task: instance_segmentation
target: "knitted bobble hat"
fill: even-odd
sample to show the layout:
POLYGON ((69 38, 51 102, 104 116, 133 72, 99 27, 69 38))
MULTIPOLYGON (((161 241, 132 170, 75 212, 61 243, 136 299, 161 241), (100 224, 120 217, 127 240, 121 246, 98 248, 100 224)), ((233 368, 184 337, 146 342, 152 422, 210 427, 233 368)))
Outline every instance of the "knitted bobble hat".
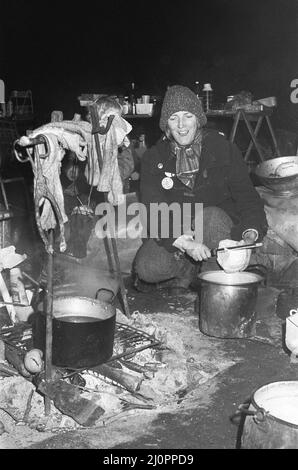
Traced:
POLYGON ((206 124, 207 120, 205 113, 203 111, 201 103, 199 99, 189 88, 183 86, 177 85, 173 85, 175 86, 169 87, 165 95, 161 111, 160 122, 159 124, 162 131, 165 131, 168 120, 173 113, 180 111, 187 111, 192 113, 196 116, 201 127, 206 124))

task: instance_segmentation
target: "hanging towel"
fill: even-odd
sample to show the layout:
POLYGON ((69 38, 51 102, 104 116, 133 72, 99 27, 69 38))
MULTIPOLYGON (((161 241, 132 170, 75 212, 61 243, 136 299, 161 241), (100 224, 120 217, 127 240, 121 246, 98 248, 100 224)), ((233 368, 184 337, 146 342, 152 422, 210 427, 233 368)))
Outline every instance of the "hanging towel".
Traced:
POLYGON ((37 135, 50 133, 56 135, 58 142, 63 148, 74 152, 80 160, 85 160, 91 152, 92 139, 91 138, 91 123, 84 121, 63 121, 59 122, 55 122, 46 124, 34 130, 28 137, 33 137, 37 135))
MULTIPOLYGON (((61 162, 64 156, 65 150, 61 146, 56 135, 49 132, 50 131, 45 131, 41 134, 40 130, 33 132, 29 137, 34 137, 37 135, 43 135, 46 137, 49 144, 49 153, 48 157, 39 159, 41 167, 41 171, 48 189, 53 196, 61 212, 63 223, 67 222, 68 218, 65 212, 64 205, 64 199, 62 187, 60 179, 61 167, 61 162)), ((46 231, 50 229, 54 229, 56 225, 56 219, 50 202, 47 199, 39 202, 44 203, 40 219, 42 229, 46 231)), ((34 195, 35 197, 36 182, 34 180, 34 195)))

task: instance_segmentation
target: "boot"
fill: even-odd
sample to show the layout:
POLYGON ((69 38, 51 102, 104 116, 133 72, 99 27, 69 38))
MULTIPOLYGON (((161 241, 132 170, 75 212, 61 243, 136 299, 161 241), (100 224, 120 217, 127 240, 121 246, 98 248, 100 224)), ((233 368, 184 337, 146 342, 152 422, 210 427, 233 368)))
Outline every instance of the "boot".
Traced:
POLYGON ((181 270, 178 276, 168 281, 159 284, 159 289, 166 289, 168 295, 177 297, 185 295, 191 291, 191 287, 197 278, 197 273, 198 269, 196 265, 191 263, 185 263, 181 270))
POLYGON ((143 293, 149 293, 157 290, 158 288, 158 283, 148 283, 144 281, 141 280, 136 273, 133 273, 132 278, 132 284, 136 291, 143 293))

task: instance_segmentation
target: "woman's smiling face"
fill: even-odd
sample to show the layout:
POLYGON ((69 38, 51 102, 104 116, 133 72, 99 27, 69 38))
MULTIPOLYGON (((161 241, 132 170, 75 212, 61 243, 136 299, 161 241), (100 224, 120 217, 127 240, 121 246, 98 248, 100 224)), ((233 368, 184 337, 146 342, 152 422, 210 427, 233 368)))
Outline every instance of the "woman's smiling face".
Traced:
POLYGON ((197 129, 198 125, 196 116, 192 113, 185 111, 179 111, 172 114, 168 120, 168 126, 171 133, 176 142, 181 146, 185 146, 190 145, 193 141, 196 134, 197 129))

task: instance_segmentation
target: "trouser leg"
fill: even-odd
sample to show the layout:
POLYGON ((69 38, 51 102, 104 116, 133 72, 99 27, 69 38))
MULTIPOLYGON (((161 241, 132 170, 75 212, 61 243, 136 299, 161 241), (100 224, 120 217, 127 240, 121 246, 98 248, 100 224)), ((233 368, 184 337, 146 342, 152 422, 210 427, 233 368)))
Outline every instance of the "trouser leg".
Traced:
POLYGON ((160 246, 152 239, 147 239, 139 249, 134 260, 134 271, 141 280, 150 283, 162 283, 171 280, 170 286, 188 287, 191 282, 196 276, 196 265, 194 261, 186 255, 179 252, 170 253, 164 248, 160 246))
MULTIPOLYGON (((211 249, 218 247, 220 241, 226 239, 231 239, 231 230, 233 223, 231 219, 226 212, 221 209, 217 207, 208 207, 203 210, 203 243, 211 249)), ((213 257, 201 263, 201 272, 222 269, 217 262, 216 257, 213 257)))
MULTIPOLYGON (((158 283, 173 280, 172 285, 186 287, 195 279, 198 269, 201 264, 201 271, 217 270, 221 269, 217 263, 215 257, 201 263, 194 262, 190 257, 179 252, 170 253, 164 248, 160 246, 152 239, 147 239, 137 252, 134 262, 134 271, 140 279, 148 283, 158 283)), ((220 240, 231 238, 230 234, 233 223, 231 219, 222 209, 215 207, 209 207, 204 209, 203 214, 203 242, 210 248, 217 248, 220 240)))

